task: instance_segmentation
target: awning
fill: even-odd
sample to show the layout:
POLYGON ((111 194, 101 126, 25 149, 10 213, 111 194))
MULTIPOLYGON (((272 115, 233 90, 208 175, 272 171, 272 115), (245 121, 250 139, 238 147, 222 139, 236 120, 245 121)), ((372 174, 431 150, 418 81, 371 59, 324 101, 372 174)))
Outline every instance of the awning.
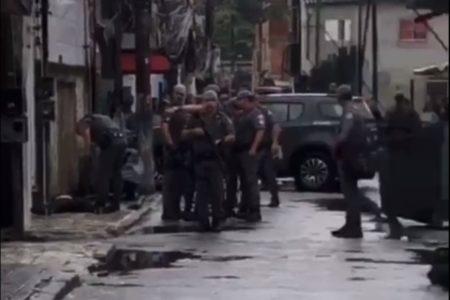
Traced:
POLYGON ((421 68, 416 69, 413 71, 415 75, 423 75, 427 76, 440 75, 444 75, 446 72, 448 77, 448 62, 447 62, 440 65, 433 65, 421 68))
MULTIPOLYGON (((150 63, 150 72, 154 74, 166 73, 170 70, 171 64, 169 60, 166 56, 158 54, 154 54, 149 57, 150 63)), ((135 53, 122 53, 121 57, 122 71, 126 74, 136 74, 136 68, 135 53)))

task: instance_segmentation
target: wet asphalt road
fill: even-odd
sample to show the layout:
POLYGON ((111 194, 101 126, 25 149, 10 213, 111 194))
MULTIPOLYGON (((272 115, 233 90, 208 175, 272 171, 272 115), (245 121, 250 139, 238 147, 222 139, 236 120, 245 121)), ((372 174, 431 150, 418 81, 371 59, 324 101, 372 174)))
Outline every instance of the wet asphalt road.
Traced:
MULTIPOLYGON (((430 267, 412 250, 425 248, 423 239, 407 242, 385 240, 377 225, 368 221, 372 216, 364 216, 365 239, 361 241, 337 240, 330 237, 329 231, 340 226, 343 221, 342 203, 336 195, 323 195, 282 192, 282 208, 276 209, 263 208, 263 224, 252 226, 236 221, 228 225, 225 231, 219 234, 202 234, 193 232, 195 228, 184 223, 181 227, 159 222, 156 214, 134 235, 112 241, 120 250, 109 273, 104 272, 84 278, 84 284, 65 299, 86 300, 158 300, 187 299, 204 300, 234 299, 257 300, 279 299, 332 300, 378 300, 382 299, 409 300, 433 300, 448 299, 448 293, 430 285, 426 275, 430 267), (177 233, 144 234, 153 230, 157 232, 181 231, 177 233)), ((268 203, 268 197, 264 193, 263 202, 268 203)))

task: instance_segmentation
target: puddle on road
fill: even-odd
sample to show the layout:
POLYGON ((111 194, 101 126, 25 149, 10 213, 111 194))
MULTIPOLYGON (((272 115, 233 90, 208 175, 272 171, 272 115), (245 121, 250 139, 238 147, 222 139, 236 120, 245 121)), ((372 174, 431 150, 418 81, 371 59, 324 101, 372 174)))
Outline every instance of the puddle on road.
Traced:
POLYGON ((344 253, 353 254, 360 254, 364 252, 361 250, 345 250, 344 253))
POLYGON ((175 263, 182 260, 193 260, 209 262, 225 262, 249 260, 253 258, 252 256, 239 256, 235 255, 225 256, 210 256, 193 254, 192 252, 174 251, 160 252, 162 251, 150 251, 127 249, 117 249, 114 253, 107 261, 102 261, 89 267, 88 270, 91 274, 95 274, 99 277, 104 277, 113 274, 121 276, 125 275, 129 275, 131 271, 150 269, 161 269, 178 268, 175 263))
POLYGON ((133 288, 140 287, 144 287, 146 286, 141 284, 123 283, 103 283, 100 282, 96 283, 90 283, 86 284, 89 286, 96 287, 103 287, 120 288, 133 288))
MULTIPOLYGON (((347 204, 344 198, 328 198, 326 199, 302 199, 290 200, 293 202, 305 202, 314 204, 320 208, 323 209, 330 211, 345 211, 347 207, 347 204)), ((371 213, 370 206, 369 204, 363 204, 362 211, 364 213, 371 213)))
POLYGON ((139 250, 120 249, 115 251, 109 260, 103 263, 90 266, 88 269, 90 273, 97 273, 100 277, 104 272, 111 273, 119 273, 123 274, 135 270, 151 269, 174 268, 173 264, 177 261, 185 259, 200 259, 201 257, 188 252, 175 251, 165 252, 150 252, 139 250))
POLYGON ((351 277, 347 279, 350 281, 361 281, 359 282, 366 281, 370 280, 372 279, 361 277, 351 277))
POLYGON ((229 276, 207 276, 202 278, 207 279, 213 279, 215 280, 220 279, 218 280, 222 279, 226 279, 231 280, 229 279, 234 280, 239 279, 241 278, 237 276, 233 276, 227 275, 229 276))
POLYGON ((240 261, 245 260, 249 260, 253 258, 252 256, 220 256, 216 257, 205 257, 200 259, 201 261, 220 262, 240 261))
MULTIPOLYGON (((138 235, 145 234, 143 235, 152 234, 160 234, 183 233, 194 233, 199 232, 199 228, 197 224, 165 224, 156 226, 149 227, 145 227, 133 233, 136 235, 138 235)), ((254 227, 232 224, 234 225, 228 225, 223 227, 222 231, 247 231, 254 230, 254 227)))
POLYGON ((388 260, 365 258, 346 258, 347 263, 348 262, 364 263, 373 264, 390 264, 409 265, 423 265, 426 263, 415 261, 406 261, 392 260, 388 260))

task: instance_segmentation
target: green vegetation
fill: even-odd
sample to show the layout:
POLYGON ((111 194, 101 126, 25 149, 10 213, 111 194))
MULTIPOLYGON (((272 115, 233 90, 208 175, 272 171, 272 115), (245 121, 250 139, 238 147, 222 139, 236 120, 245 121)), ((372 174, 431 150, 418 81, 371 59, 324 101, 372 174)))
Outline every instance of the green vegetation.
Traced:
POLYGON ((217 0, 215 11, 215 42, 222 50, 222 59, 228 60, 232 58, 250 60, 252 56, 255 30, 258 23, 266 19, 274 20, 277 19, 285 19, 288 14, 287 8, 283 5, 279 4, 273 4, 263 10, 262 0, 217 0))

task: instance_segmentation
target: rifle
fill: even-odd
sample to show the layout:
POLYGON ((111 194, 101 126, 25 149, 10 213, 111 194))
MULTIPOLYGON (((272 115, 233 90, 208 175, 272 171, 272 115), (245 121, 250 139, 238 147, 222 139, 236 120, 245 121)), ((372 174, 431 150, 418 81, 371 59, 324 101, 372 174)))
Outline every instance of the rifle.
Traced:
POLYGON ((215 141, 207 129, 206 126, 205 122, 199 114, 198 118, 200 122, 201 127, 203 130, 208 141, 211 145, 214 150, 214 154, 218 160, 220 168, 223 174, 226 174, 226 170, 225 163, 222 157, 215 141))

